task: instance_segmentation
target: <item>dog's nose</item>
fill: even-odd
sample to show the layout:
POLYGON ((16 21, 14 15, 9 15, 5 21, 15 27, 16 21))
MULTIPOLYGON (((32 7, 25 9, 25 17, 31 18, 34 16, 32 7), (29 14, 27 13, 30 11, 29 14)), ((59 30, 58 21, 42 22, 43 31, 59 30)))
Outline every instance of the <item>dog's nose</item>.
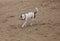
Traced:
POLYGON ((21 18, 23 17, 21 16, 20 16, 21 18))

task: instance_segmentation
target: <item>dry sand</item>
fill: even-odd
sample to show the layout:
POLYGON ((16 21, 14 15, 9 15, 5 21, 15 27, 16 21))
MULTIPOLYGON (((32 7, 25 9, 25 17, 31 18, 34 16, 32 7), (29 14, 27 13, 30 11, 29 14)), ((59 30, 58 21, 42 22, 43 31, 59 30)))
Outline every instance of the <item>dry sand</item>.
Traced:
POLYGON ((28 0, 0 0, 0 41, 60 41, 60 0, 30 0, 32 1, 28 0), (38 6, 39 10, 37 14, 36 20, 36 24, 32 25, 34 26, 29 26, 29 24, 26 28, 25 26, 22 30, 21 26, 23 22, 22 20, 19 20, 19 16, 21 13, 30 12, 28 11, 33 11, 36 6, 37 8, 38 6))

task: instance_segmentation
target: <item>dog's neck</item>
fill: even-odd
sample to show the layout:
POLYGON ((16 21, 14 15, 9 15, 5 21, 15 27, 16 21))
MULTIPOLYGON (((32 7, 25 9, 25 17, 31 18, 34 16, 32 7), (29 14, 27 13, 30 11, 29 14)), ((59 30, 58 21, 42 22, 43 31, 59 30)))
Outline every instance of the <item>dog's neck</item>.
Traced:
POLYGON ((24 21, 26 19, 26 15, 24 13, 24 21))

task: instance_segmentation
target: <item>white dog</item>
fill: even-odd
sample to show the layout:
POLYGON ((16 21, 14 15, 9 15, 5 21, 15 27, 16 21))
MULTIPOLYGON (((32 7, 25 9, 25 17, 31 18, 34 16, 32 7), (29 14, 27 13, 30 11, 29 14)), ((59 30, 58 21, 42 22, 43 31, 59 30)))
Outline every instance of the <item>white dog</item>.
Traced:
MULTIPOLYGON (((30 12, 23 14, 20 16, 22 20, 26 20, 25 21, 22 26, 23 28, 25 26, 29 18, 30 20, 31 18, 32 22, 34 22, 34 20, 38 11, 38 7, 37 9, 36 7, 34 12, 30 12)), ((32 24, 33 23, 30 24, 31 26, 32 24)))

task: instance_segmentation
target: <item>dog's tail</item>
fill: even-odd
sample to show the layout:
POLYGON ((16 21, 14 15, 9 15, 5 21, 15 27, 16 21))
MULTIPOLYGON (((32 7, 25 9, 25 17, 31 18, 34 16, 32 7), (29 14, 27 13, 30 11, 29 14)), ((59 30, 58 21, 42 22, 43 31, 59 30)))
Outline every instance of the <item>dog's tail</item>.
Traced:
POLYGON ((38 11, 38 8, 36 6, 34 13, 35 15, 38 11))
POLYGON ((38 12, 38 8, 37 7, 35 8, 36 12, 38 12))

